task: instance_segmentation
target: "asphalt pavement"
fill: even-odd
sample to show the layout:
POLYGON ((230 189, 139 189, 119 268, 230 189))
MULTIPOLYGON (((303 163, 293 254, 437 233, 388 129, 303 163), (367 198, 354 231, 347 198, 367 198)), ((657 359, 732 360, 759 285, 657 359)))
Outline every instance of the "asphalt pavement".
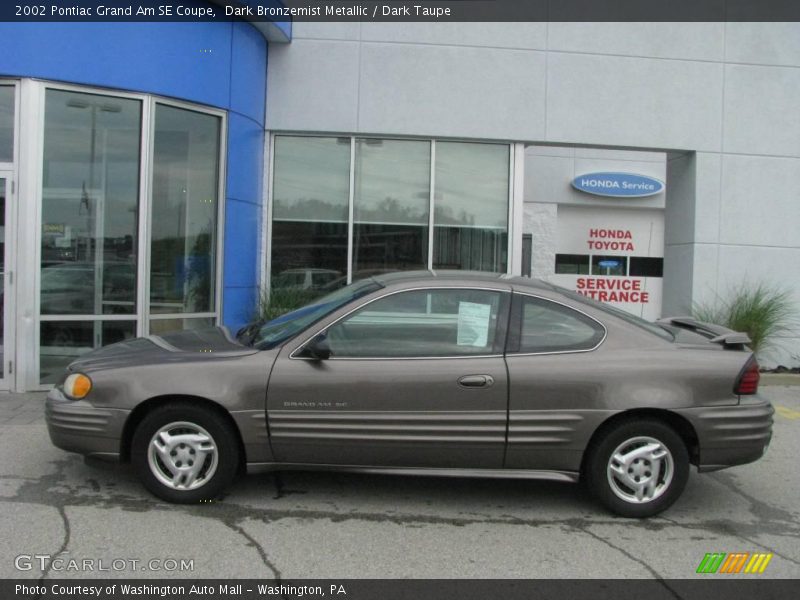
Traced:
POLYGON ((691 578, 707 552, 773 553, 765 573, 740 577, 800 578, 800 386, 770 385, 760 389, 777 407, 774 437, 767 455, 759 462, 716 473, 692 474, 683 497, 663 515, 647 520, 628 520, 613 516, 594 503, 581 486, 549 482, 377 476, 312 472, 250 475, 240 479, 222 501, 194 506, 174 506, 156 500, 141 487, 129 467, 91 462, 59 450, 50 444, 43 418, 43 394, 0 394, 0 577, 9 578, 323 578, 691 578))

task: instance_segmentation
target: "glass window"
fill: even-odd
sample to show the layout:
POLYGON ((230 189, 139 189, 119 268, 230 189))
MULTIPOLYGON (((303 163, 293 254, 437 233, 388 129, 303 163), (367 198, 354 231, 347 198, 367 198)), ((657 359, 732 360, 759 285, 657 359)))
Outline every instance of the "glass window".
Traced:
POLYGON ((592 256, 592 274, 606 276, 625 276, 627 273, 627 257, 623 256, 592 256))
POLYGON ((428 229, 430 196, 430 141, 358 139, 356 145, 354 208, 353 271, 383 272, 427 268, 428 229))
POLYGON ((327 337, 333 357, 363 357, 368 358, 465 356, 501 353, 504 341, 498 331, 498 315, 500 311, 501 293, 481 290, 440 289, 436 290, 421 290, 398 293, 373 302, 328 329, 327 337))
POLYGON ((537 298, 522 297, 522 311, 519 352, 525 353, 571 351, 592 349, 604 338, 605 330, 599 323, 580 313, 560 304, 537 298))
POLYGON ((173 331, 203 329, 214 326, 214 317, 205 317, 203 318, 171 319, 151 319, 149 331, 151 335, 158 335, 173 331))
POLYGON ((150 296, 150 312, 155 313, 188 313, 213 312, 217 306, 215 297, 220 134, 221 119, 216 116, 170 106, 157 104, 155 114, 155 126, 152 194, 150 296))
POLYGON ((83 354, 100 347, 135 337, 136 325, 135 321, 44 321, 40 323, 40 381, 44 384, 55 383, 63 374, 65 367, 83 354))
POLYGON ((434 209, 434 268, 449 269, 463 269, 504 272, 507 264, 509 175, 509 145, 449 142, 436 142, 436 154, 434 209))
POLYGON ((647 277, 663 277, 663 258, 651 257, 630 257, 630 276, 647 277))
POLYGON ((139 101, 114 97, 50 89, 46 91, 44 139, 40 297, 40 314, 134 314, 136 310, 137 225, 139 188, 141 105, 139 101))
POLYGON ((565 254, 557 254, 555 257, 555 274, 589 274, 590 268, 590 255, 565 254))
POLYGON ((13 162, 13 157, 14 128, 15 112, 15 101, 14 86, 0 86, 0 162, 13 162))
POLYGON ((350 138, 276 136, 274 145, 273 211, 271 283, 273 290, 287 288, 305 290, 314 296, 347 284, 348 217, 350 157, 350 138))

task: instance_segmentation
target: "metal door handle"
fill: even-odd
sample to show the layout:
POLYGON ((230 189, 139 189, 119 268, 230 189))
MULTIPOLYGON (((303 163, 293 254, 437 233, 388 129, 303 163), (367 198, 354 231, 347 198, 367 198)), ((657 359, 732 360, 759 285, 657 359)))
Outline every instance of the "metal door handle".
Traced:
POLYGON ((459 378, 458 383, 463 387, 473 388, 478 387, 489 387, 494 383, 494 379, 489 375, 467 375, 459 378))

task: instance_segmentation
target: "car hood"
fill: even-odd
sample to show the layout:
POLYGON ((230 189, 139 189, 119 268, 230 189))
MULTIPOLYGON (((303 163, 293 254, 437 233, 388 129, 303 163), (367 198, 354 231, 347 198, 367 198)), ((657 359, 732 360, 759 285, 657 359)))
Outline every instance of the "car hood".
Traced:
POLYGON ((239 344, 225 327, 214 327, 205 329, 173 332, 161 335, 154 335, 127 340, 91 351, 69 365, 68 370, 98 370, 126 366, 138 366, 155 363, 169 363, 192 362, 217 358, 245 356, 257 353, 257 349, 239 344))

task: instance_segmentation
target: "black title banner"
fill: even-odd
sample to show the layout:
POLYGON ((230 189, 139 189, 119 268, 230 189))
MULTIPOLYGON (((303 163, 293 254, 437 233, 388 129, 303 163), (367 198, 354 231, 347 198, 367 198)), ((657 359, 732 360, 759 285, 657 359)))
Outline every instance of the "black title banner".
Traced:
POLYGON ((384 0, 380 2, 351 0, 185 0, 48 0, 40 2, 28 0, 6 0, 0 4, 0 21, 12 22, 59 21, 223 21, 235 19, 282 22, 297 21, 453 22, 528 21, 609 22, 714 21, 800 21, 800 2, 796 0, 456 0, 426 1, 384 0))
POLYGON ((37 599, 70 600, 98 599, 105 600, 137 599, 142 600, 214 599, 225 598, 232 600, 261 600, 269 598, 297 599, 404 600, 418 599, 503 600, 621 600, 646 598, 650 600, 750 600, 759 599, 780 600, 796 598, 798 580, 771 580, 758 577, 745 579, 712 575, 705 579, 681 580, 627 580, 619 579, 597 580, 393 580, 382 579, 360 580, 349 579, 315 580, 198 580, 182 579, 116 580, 112 579, 0 580, 0 598, 7 600, 37 599))

